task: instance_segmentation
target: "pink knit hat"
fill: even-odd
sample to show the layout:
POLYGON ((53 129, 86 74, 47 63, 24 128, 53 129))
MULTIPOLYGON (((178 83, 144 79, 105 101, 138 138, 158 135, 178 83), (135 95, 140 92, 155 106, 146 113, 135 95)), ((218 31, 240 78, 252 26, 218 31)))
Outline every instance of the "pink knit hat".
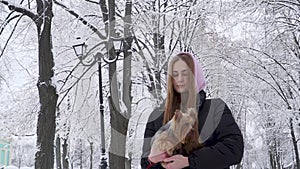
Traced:
POLYGON ((193 58, 194 64, 194 70, 195 74, 194 72, 195 77, 196 91, 199 92, 205 88, 206 87, 206 83, 204 73, 202 67, 196 59, 191 53, 186 52, 182 52, 177 55, 187 55, 193 58))

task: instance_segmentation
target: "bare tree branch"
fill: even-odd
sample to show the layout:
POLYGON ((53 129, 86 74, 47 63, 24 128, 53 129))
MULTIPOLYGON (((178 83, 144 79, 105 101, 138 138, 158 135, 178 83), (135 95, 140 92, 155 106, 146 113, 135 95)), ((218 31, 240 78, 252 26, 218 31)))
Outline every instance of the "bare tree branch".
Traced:
POLYGON ((24 8, 16 6, 17 5, 12 4, 7 1, 3 0, 0 0, 0 3, 5 4, 11 11, 15 11, 23 14, 27 16, 33 20, 35 22, 37 21, 38 17, 39 16, 34 13, 24 8))
POLYGON ((99 39, 107 39, 105 38, 107 37, 102 34, 101 33, 96 27, 91 24, 86 20, 77 14, 77 13, 70 9, 68 7, 61 3, 55 0, 53 0, 53 2, 61 7, 72 15, 74 16, 85 25, 87 26, 101 38, 99 39))
POLYGON ((99 5, 99 2, 97 2, 90 0, 85 0, 85 1, 99 5))
POLYGON ((226 58, 226 57, 222 57, 220 58, 229 63, 230 63, 237 68, 238 68, 246 73, 246 74, 261 80, 262 81, 269 85, 282 99, 286 104, 286 99, 276 87, 264 78, 259 76, 259 75, 252 73, 248 71, 244 68, 240 66, 234 62, 229 59, 226 58))
POLYGON ((4 29, 7 24, 8 26, 8 22, 9 23, 16 18, 22 15, 16 15, 10 18, 10 17, 14 12, 13 10, 6 18, 3 23, 0 27, 0 36, 2 34, 4 29))
POLYGON ((281 63, 270 55, 263 51, 258 50, 253 48, 248 48, 251 50, 261 53, 265 55, 272 60, 284 70, 285 73, 286 71, 286 73, 291 79, 296 86, 298 86, 297 82, 294 78, 287 70, 281 63))
MULTIPOLYGON (((63 91, 62 89, 63 87, 61 87, 60 90, 60 94, 61 94, 65 93, 60 100, 57 105, 57 107, 60 107, 61 104, 65 98, 74 86, 76 86, 78 83, 82 78, 93 66, 94 65, 98 62, 94 61, 91 66, 88 67, 80 76, 70 87, 63 91)), ((79 63, 73 68, 73 69, 66 79, 65 82, 67 81, 72 74, 73 71, 74 73, 75 68, 78 67, 79 63)), ((64 86, 66 84, 62 85, 64 86)))
POLYGON ((21 18, 19 18, 14 26, 14 27, 12 31, 5 44, 0 54, 0 59, 4 53, 5 50, 9 42, 9 41, 11 38, 14 32, 15 31, 18 24, 22 17, 23 16, 25 16, 23 15, 21 16, 19 17, 21 18))

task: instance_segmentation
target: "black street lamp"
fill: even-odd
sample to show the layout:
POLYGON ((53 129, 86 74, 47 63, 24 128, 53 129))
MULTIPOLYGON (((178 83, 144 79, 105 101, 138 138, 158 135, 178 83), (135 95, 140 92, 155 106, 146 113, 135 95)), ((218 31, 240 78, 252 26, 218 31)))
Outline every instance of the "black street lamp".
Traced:
POLYGON ((107 158, 105 158, 106 151, 105 146, 105 140, 104 121, 104 109, 103 100, 102 81, 101 61, 102 57, 103 61, 109 64, 117 61, 120 53, 123 51, 123 41, 121 40, 114 40, 113 42, 116 55, 113 59, 109 59, 109 60, 103 57, 103 56, 104 55, 99 52, 93 57, 93 59, 88 61, 88 64, 84 63, 84 61, 87 57, 86 50, 87 45, 84 43, 73 45, 73 48, 76 55, 79 59, 81 64, 85 66, 91 66, 96 62, 98 63, 99 81, 99 91, 100 111, 100 121, 101 147, 101 152, 100 169, 106 169, 107 167, 107 158))

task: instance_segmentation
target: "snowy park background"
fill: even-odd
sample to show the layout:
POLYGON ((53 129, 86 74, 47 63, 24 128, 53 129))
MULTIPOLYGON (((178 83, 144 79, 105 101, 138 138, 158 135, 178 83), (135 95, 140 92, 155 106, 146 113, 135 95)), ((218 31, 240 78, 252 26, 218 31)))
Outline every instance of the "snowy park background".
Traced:
MULTIPOLYGON (((90 168, 98 168, 100 161, 100 124, 98 68, 96 62, 90 66, 84 66, 75 55, 72 46, 84 42, 87 46, 87 61, 95 56, 97 52, 103 54, 115 54, 112 47, 107 45, 114 38, 126 39, 115 68, 105 63, 101 65, 104 102, 105 136, 105 145, 108 152, 115 153, 115 145, 120 145, 126 152, 118 155, 126 157, 126 163, 118 168, 139 168, 144 129, 148 116, 164 99, 166 90, 166 71, 169 58, 180 51, 191 51, 203 66, 207 82, 206 92, 209 98, 220 97, 229 105, 235 118, 243 133, 245 145, 244 157, 240 165, 233 166, 234 169, 266 169, 300 169, 299 153, 300 99, 300 0, 134 0, 99 0, 38 0, 34 1, 14 0, 0 0, 0 139, 11 142, 11 157, 8 169, 22 168, 23 169, 34 168, 36 152, 40 151, 37 141, 37 130, 39 123, 39 114, 43 113, 40 98, 48 97, 40 94, 38 88, 44 84, 37 80, 42 77, 40 70, 43 57, 53 58, 54 66, 49 69, 55 73, 48 79, 51 83, 47 86, 55 89, 58 98, 55 107, 54 140, 49 131, 49 140, 53 141, 54 167, 75 169, 90 168), (48 37, 52 49, 44 54, 39 41, 41 37, 48 37), (120 127, 114 117, 123 118, 125 132, 112 129, 112 125, 120 127), (112 108, 109 104, 108 97, 113 95, 118 97, 113 101, 119 111, 112 113, 112 108), (52 25, 47 35, 37 33, 46 30, 45 25, 52 25), (111 133, 119 135, 120 141, 111 133), (51 23, 47 19, 53 16, 51 23)), ((49 62, 44 60, 44 65, 49 62)), ((44 132, 48 133, 47 127, 44 132)))

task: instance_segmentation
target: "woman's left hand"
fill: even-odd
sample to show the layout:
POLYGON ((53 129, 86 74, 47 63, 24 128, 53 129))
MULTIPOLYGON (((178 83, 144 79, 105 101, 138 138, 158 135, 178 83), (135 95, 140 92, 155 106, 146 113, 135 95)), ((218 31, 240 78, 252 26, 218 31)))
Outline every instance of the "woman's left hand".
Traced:
POLYGON ((165 158, 162 162, 162 166, 167 169, 183 169, 181 168, 187 167, 189 166, 188 157, 185 157, 182 155, 177 154, 179 155, 175 155, 168 158, 165 158))

